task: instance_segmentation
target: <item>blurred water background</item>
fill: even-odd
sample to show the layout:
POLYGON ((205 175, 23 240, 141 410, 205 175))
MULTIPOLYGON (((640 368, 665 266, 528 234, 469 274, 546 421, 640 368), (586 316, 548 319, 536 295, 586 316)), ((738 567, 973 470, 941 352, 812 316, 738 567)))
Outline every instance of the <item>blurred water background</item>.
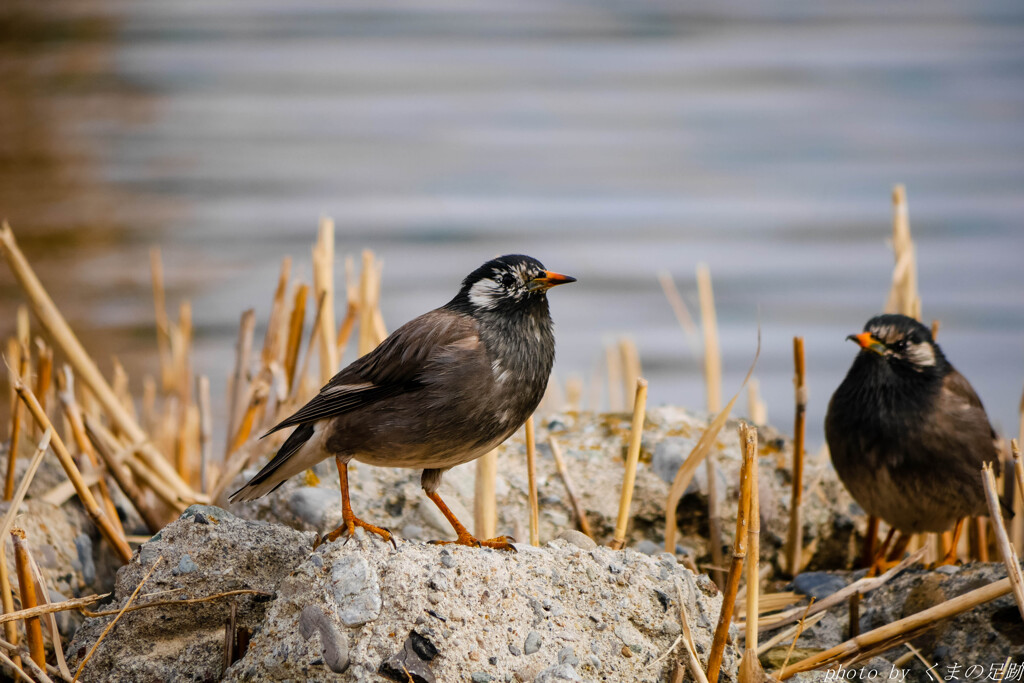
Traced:
MULTIPOLYGON (((702 370, 657 284, 657 272, 670 270, 695 311, 694 265, 708 263, 714 278, 728 396, 736 389, 754 352, 758 320, 764 347, 757 371, 770 419, 788 433, 792 423, 792 335, 805 335, 808 355, 810 444, 821 444, 825 405, 856 352, 844 338, 882 308, 891 276, 890 191, 895 182, 907 184, 925 319, 939 318, 944 350, 977 388, 999 429, 1015 434, 1024 362, 1024 3, 1004 2, 650 2, 407 0, 353 2, 232 0, 34 2, 5 0, 0 16, 0 205, 50 291, 105 370, 113 353, 126 362, 137 395, 143 373, 157 370, 147 250, 161 245, 172 312, 183 297, 193 301, 197 340, 195 364, 222 397, 240 312, 251 306, 265 322, 282 255, 292 254, 298 272, 310 276, 309 253, 321 214, 336 218, 339 253, 372 248, 384 262, 382 306, 389 329, 449 299, 463 275, 494 254, 524 251, 580 281, 551 295, 558 336, 557 376, 591 376, 604 364, 604 344, 629 334, 639 347, 653 402, 704 406, 702 370)), ((19 294, 5 268, 0 275, 0 334, 10 335, 19 294)))

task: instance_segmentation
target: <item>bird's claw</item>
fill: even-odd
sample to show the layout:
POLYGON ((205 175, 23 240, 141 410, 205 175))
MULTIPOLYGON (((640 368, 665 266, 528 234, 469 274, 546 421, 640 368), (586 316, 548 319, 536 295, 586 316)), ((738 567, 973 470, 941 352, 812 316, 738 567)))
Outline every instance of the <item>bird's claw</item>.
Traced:
POLYGON ((469 534, 465 534, 452 541, 440 540, 430 541, 429 543, 433 545, 461 545, 469 547, 484 547, 511 552, 513 553, 517 552, 515 548, 512 544, 516 542, 512 536, 502 536, 491 539, 481 540, 469 534))

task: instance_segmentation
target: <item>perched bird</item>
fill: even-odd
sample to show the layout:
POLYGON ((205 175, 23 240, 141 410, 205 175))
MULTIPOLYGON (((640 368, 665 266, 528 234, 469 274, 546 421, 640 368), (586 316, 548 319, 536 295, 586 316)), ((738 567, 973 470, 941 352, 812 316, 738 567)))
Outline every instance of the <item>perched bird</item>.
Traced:
POLYGON ((995 434, 980 400, 968 381, 949 363, 928 328, 908 316, 889 314, 869 319, 862 333, 847 337, 862 347, 847 375, 831 399, 825 422, 826 436, 835 470, 855 500, 870 514, 885 521, 903 536, 889 558, 900 559, 912 533, 943 532, 957 524, 953 546, 940 564, 955 562, 956 547, 965 517, 988 514, 980 470, 987 461, 999 472, 999 451, 995 434))
POLYGON ((552 286, 574 282, 575 278, 549 271, 537 260, 525 255, 506 255, 485 263, 464 278, 460 291, 450 302, 401 326, 375 349, 337 373, 310 402, 268 432, 295 427, 274 458, 243 487, 231 495, 231 502, 252 500, 271 492, 287 479, 334 455, 340 476, 344 523, 325 537, 330 542, 359 526, 394 543, 390 531, 356 518, 350 506, 347 466, 352 459, 376 466, 423 468, 421 482, 427 496, 436 504, 457 532, 457 544, 512 549, 508 537, 477 541, 455 517, 436 492, 446 469, 475 460, 503 442, 533 413, 545 392, 554 359, 555 343, 546 292, 552 286))

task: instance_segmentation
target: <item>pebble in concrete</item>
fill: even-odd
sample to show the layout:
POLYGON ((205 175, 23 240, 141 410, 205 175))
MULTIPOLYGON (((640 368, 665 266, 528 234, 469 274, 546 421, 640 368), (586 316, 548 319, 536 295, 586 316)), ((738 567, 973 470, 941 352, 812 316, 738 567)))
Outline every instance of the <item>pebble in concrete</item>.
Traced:
POLYGON ((524 652, 526 655, 530 655, 540 650, 541 640, 540 634, 536 631, 531 631, 526 637, 524 645, 524 652))
POLYGON ((382 606, 379 583, 376 574, 361 555, 350 554, 343 556, 333 563, 332 570, 333 591, 338 616, 344 625, 350 627, 359 626, 378 618, 382 606))
POLYGON ((349 667, 349 654, 347 640, 334 623, 320 608, 311 605, 303 608, 299 621, 300 635, 308 641, 314 633, 319 633, 323 652, 323 660, 334 673, 343 673, 349 667))

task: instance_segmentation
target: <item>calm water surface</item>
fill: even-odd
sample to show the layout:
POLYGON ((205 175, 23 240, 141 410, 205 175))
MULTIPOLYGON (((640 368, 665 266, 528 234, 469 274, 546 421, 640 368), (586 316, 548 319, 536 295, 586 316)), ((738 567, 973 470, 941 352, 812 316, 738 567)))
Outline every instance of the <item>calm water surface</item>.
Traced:
MULTIPOLYGON (((384 262, 383 309, 389 328, 448 300, 465 274, 495 253, 526 252, 580 281, 551 296, 558 332, 557 376, 592 375, 607 342, 628 334, 638 343, 653 402, 703 406, 701 370, 661 293, 655 274, 668 269, 693 305, 695 265, 705 261, 714 275, 728 395, 736 388, 753 354, 760 319, 764 349, 757 372, 772 420, 788 430, 792 403, 792 335, 807 337, 811 440, 820 443, 825 405, 855 354, 844 338, 882 308, 891 273, 889 192, 896 181, 907 184, 925 317, 941 319, 944 350, 975 385, 1000 428, 1014 431, 1024 373, 1024 6, 1016 1, 895 5, 885 2, 798 2, 770 8, 754 2, 363 2, 145 1, 64 5, 51 16, 18 1, 2 47, 5 89, 20 105, 0 118, 5 133, 2 205, 52 290, 101 362, 114 352, 128 361, 135 384, 155 366, 147 255, 151 243, 162 246, 171 302, 193 300, 198 335, 196 366, 220 388, 231 364, 237 315, 249 306, 265 321, 281 256, 290 253, 305 276, 319 215, 335 217, 339 252, 372 248, 384 262)), ((16 293, 4 272, 2 332, 9 332, 16 293)))

